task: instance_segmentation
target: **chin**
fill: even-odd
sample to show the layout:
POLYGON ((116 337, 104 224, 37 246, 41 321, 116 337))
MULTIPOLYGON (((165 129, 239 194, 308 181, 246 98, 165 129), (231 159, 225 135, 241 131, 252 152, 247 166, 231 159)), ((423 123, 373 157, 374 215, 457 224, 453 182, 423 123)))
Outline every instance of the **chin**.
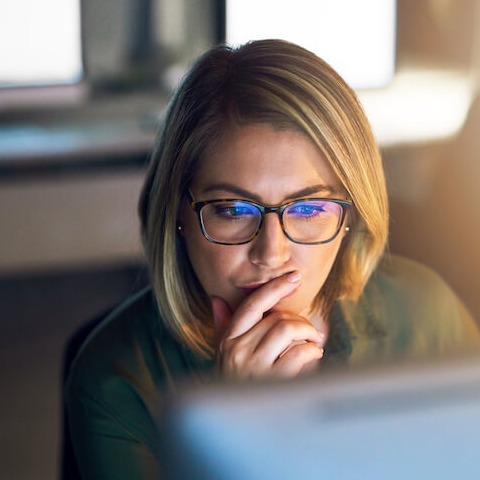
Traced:
POLYGON ((298 299, 290 298, 286 298, 278 302, 276 306, 271 311, 285 311, 301 315, 310 310, 306 308, 307 303, 303 302, 298 299))

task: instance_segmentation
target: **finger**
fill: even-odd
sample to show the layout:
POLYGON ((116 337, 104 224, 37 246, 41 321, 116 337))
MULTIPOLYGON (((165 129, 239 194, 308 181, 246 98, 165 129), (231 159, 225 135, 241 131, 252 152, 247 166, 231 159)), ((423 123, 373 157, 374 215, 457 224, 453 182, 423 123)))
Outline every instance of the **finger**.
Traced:
POLYGON ((217 343, 222 339, 231 322, 232 316, 232 311, 230 307, 226 301, 221 298, 216 296, 211 296, 211 302, 215 332, 217 343))
POLYGON ((318 368, 320 362, 323 357, 324 353, 323 351, 322 354, 321 358, 315 358, 317 359, 311 361, 303 366, 300 371, 299 374, 309 374, 315 372, 318 368))
POLYGON ((297 272, 290 273, 276 278, 267 283, 249 295, 239 306, 233 316, 231 324, 226 336, 230 338, 234 338, 243 334, 250 329, 263 318, 264 314, 275 307, 278 302, 294 292, 300 286, 301 275, 297 272))
POLYGON ((311 371, 314 366, 323 358, 324 353, 324 349, 310 342, 295 345, 290 348, 280 357, 276 361, 273 366, 272 370, 276 375, 284 377, 290 377, 295 376, 304 371, 311 371))
MULTIPOLYGON (((320 332, 307 320, 302 317, 282 314, 280 319, 276 315, 272 315, 268 318, 273 317, 273 322, 270 326, 269 330, 263 335, 254 351, 254 355, 262 355, 269 364, 273 364, 276 360, 286 354, 289 349, 298 344, 303 344, 307 342, 317 345, 321 347, 324 342, 324 335, 320 332)), ((266 323, 264 319, 261 324, 266 323)))
POLYGON ((310 341, 322 346, 324 342, 324 334, 320 332, 306 319, 297 315, 286 312, 279 313, 275 312, 260 321, 244 334, 233 339, 224 339, 222 345, 223 349, 222 364, 226 370, 238 372, 242 370, 249 375, 265 374, 271 370, 274 363, 280 357, 292 346, 310 341))

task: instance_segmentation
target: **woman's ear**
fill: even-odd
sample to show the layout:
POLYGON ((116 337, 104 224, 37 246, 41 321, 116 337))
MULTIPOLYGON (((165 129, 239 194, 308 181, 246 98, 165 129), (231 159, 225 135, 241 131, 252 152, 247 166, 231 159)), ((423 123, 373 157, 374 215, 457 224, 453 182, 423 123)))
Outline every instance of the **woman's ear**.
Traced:
POLYGON ((177 212, 176 233, 181 236, 185 236, 185 229, 184 225, 185 225, 184 219, 186 214, 186 206, 184 196, 182 195, 181 197, 179 206, 177 212))

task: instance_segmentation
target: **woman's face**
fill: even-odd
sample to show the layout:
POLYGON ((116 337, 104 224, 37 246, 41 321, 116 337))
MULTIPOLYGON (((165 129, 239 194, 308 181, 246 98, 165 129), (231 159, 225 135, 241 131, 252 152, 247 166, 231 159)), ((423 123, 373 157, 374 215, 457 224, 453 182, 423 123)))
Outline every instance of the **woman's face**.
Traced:
MULTIPOLYGON (((321 153, 311 140, 305 135, 295 131, 274 129, 267 125, 253 125, 234 128, 228 132, 203 161, 192 182, 190 189, 196 201, 229 198, 240 198, 268 205, 276 205, 287 201, 308 197, 345 198, 344 190, 321 153)), ((302 275, 301 284, 294 294, 281 300, 276 308, 286 310, 310 318, 316 296, 326 279, 338 253, 344 233, 344 227, 331 243, 316 245, 295 244, 284 235, 277 213, 267 214, 258 235, 249 243, 241 245, 224 245, 212 243, 203 236, 196 213, 186 203, 182 217, 184 237, 190 261, 197 276, 207 294, 222 297, 234 311, 243 299, 257 287, 288 272, 297 271, 302 275)))

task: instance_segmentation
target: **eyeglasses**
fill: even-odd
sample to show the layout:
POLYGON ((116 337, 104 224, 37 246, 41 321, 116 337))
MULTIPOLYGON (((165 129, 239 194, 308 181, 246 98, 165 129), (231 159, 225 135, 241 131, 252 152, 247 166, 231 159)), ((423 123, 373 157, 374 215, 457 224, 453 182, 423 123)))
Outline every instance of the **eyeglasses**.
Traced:
POLYGON ((238 245, 248 243, 256 237, 263 223, 264 214, 274 213, 278 215, 284 234, 293 242, 299 244, 323 244, 332 241, 338 234, 343 223, 347 209, 352 205, 350 201, 326 198, 306 198, 288 202, 278 205, 265 205, 243 199, 217 199, 202 201, 195 201, 190 191, 191 200, 191 207, 197 213, 203 235, 211 242, 226 245, 238 245))

